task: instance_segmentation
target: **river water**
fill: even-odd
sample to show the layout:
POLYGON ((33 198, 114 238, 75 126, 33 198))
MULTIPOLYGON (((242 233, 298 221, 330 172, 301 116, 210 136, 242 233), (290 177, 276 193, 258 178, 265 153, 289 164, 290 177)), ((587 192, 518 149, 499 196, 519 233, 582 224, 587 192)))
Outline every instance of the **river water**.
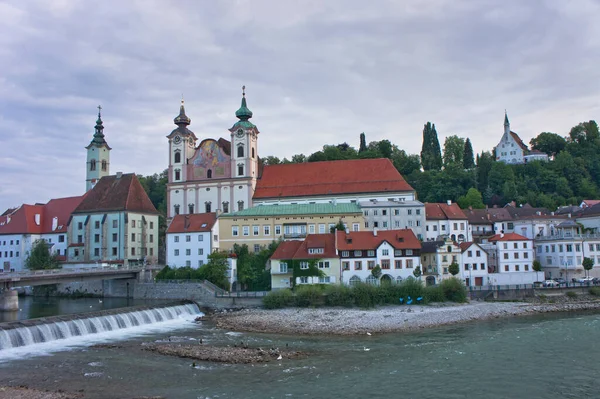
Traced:
POLYGON ((216 329, 209 321, 198 324, 188 322, 111 338, 112 347, 97 348, 85 343, 44 353, 32 353, 16 358, 3 360, 0 351, 0 385, 20 385, 53 390, 62 389, 83 394, 85 398, 131 398, 143 396, 160 396, 171 399, 222 398, 538 398, 600 398, 600 381, 597 376, 600 371, 600 313, 557 314, 479 322, 407 333, 351 337, 309 337, 233 332, 216 329), (191 360, 164 356, 142 350, 145 343, 171 340, 198 344, 201 337, 205 344, 232 345, 243 341, 249 345, 263 348, 278 347, 311 352, 307 359, 287 360, 261 365, 229 365, 199 362, 193 367, 191 360))

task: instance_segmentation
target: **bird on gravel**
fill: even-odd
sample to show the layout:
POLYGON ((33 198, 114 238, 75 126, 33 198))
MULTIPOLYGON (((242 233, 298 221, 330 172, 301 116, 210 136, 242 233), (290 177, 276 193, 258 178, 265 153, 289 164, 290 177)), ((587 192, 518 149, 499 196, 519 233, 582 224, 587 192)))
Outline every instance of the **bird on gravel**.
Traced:
POLYGON ((279 355, 277 359, 278 360, 282 360, 282 355, 279 355))

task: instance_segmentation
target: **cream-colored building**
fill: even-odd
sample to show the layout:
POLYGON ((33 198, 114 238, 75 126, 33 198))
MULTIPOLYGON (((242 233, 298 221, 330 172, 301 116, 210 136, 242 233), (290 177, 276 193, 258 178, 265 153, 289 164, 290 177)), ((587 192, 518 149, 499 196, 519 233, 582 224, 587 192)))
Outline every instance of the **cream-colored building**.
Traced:
POLYGON ((341 221, 349 231, 362 231, 364 224, 364 217, 359 205, 352 203, 322 203, 320 204, 290 204, 258 206, 233 213, 221 214, 218 219, 220 235, 219 241, 221 250, 231 250, 235 244, 241 245, 246 244, 250 251, 258 252, 263 247, 275 240, 304 240, 308 234, 326 234, 341 221))

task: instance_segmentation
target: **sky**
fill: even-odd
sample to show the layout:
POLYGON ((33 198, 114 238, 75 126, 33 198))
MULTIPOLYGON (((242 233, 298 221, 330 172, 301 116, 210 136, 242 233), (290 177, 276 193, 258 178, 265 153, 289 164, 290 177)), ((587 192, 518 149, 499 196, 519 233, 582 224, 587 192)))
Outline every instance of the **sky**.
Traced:
POLYGON ((0 0, 0 213, 10 206, 84 194, 86 147, 92 139, 98 106, 102 104, 106 139, 111 148, 110 171, 148 175, 162 172, 168 165, 168 139, 183 95, 191 129, 199 139, 228 137, 241 99, 242 84, 259 130, 258 156, 274 155, 280 158, 316 152, 326 144, 348 143, 358 149, 360 133, 365 131, 367 142, 387 139, 411 155, 421 151, 423 125, 428 121, 435 123, 441 145, 450 134, 471 139, 475 151, 491 150, 502 137, 505 108, 513 129, 527 143, 544 130, 566 136, 573 125, 599 117, 600 105, 600 0, 517 0, 376 0, 368 2, 355 0, 179 0, 78 1, 62 0, 0 0))

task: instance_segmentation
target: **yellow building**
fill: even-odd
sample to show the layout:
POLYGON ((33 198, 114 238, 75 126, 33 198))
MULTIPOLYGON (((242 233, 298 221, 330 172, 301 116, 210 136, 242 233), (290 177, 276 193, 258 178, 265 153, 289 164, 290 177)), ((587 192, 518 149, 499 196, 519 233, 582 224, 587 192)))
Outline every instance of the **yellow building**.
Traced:
POLYGON ((220 236, 219 240, 220 250, 231 250, 235 244, 241 245, 246 244, 250 251, 258 252, 263 247, 275 240, 305 239, 308 234, 322 234, 329 233, 331 228, 337 225, 341 221, 350 231, 362 231, 364 224, 363 214, 359 206, 353 203, 302 204, 261 205, 233 213, 221 214, 218 219, 220 236))

